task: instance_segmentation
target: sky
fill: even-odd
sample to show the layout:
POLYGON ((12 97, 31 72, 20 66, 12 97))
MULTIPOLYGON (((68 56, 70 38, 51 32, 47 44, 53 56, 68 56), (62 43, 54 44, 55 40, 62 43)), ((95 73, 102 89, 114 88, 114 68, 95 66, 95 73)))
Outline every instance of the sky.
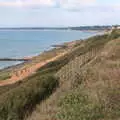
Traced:
POLYGON ((95 25, 111 25, 120 24, 120 0, 0 0, 0 27, 59 27, 76 26, 95 25))

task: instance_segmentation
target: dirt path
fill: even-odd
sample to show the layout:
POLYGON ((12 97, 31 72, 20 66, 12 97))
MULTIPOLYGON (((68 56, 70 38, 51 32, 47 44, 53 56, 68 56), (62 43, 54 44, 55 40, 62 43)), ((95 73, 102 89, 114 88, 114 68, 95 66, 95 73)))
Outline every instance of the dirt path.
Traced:
POLYGON ((22 70, 18 71, 17 72, 12 74, 10 79, 4 80, 0 80, 0 86, 3 86, 16 83, 17 82, 24 79, 25 78, 35 73, 38 69, 42 67, 48 63, 54 61, 59 58, 65 55, 67 52, 63 52, 65 53, 62 53, 52 58, 45 61, 43 61, 34 65, 33 65, 28 68, 26 68, 22 70))

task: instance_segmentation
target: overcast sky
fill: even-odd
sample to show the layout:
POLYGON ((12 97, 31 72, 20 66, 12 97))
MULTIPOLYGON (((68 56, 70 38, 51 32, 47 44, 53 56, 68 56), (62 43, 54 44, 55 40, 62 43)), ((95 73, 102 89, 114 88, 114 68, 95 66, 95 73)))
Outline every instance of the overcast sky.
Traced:
POLYGON ((48 27, 57 27, 72 26, 91 25, 103 25, 120 24, 120 0, 0 0, 0 27, 48 27))

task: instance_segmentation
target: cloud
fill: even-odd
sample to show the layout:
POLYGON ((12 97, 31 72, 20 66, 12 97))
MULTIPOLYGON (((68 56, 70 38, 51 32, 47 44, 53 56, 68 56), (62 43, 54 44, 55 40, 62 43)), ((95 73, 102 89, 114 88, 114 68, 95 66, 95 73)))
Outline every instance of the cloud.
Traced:
POLYGON ((0 2, 0 6, 5 6, 9 7, 7 6, 15 7, 19 7, 23 6, 21 7, 26 6, 52 6, 50 7, 58 5, 59 7, 66 8, 79 8, 81 6, 87 6, 92 5, 97 1, 95 0, 10 0, 8 1, 9 0, 0 2))
POLYGON ((110 3, 106 4, 108 5, 104 5, 97 2, 100 0, 2 0, 2 1, 0 0, 0 8, 1 6, 6 7, 25 7, 36 8, 38 9, 42 7, 57 7, 63 9, 69 10, 80 11, 90 11, 88 10, 92 11, 96 10, 97 11, 109 11, 120 10, 120 5, 116 4, 118 5, 112 4, 114 5, 110 5, 110 3))
POLYGON ((3 2, 4 1, 0 2, 0 6, 7 7, 23 7, 36 6, 54 6, 56 2, 54 1, 56 0, 11 0, 13 1, 9 1, 3 2))
POLYGON ((96 0, 59 0, 60 7, 67 9, 78 9, 82 7, 89 6, 93 6, 94 4, 95 6, 96 0))

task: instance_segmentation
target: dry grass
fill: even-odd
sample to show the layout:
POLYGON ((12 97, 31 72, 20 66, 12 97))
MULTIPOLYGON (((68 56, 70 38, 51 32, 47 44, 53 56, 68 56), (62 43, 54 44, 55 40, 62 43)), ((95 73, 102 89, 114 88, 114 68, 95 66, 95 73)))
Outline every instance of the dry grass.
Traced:
MULTIPOLYGON (((77 41, 78 44, 71 44, 73 45, 68 47, 70 48, 68 54, 60 59, 50 63, 38 70, 35 76, 30 77, 34 80, 37 76, 47 75, 49 73, 56 76, 59 80, 59 86, 53 94, 36 106, 36 108, 30 116, 24 120, 82 120, 119 120, 120 118, 120 81, 120 53, 119 55, 120 47, 120 41, 118 32, 113 31, 112 34, 100 36, 96 36, 85 41, 81 42, 77 41)), ((41 60, 36 58, 35 62, 41 60)))
POLYGON ((27 120, 61 120, 76 120, 74 119, 81 120, 116 120, 120 119, 120 102, 119 104, 120 98, 120 91, 119 93, 120 87, 120 58, 119 54, 120 48, 120 39, 117 39, 113 40, 109 39, 111 35, 108 37, 104 36, 104 37, 103 41, 101 38, 103 37, 98 37, 94 38, 96 39, 100 38, 102 40, 97 42, 92 39, 93 40, 89 39, 83 44, 82 42, 82 48, 79 48, 79 45, 76 45, 76 50, 77 56, 71 60, 68 64, 61 68, 56 74, 60 79, 60 81, 59 79, 60 85, 56 92, 50 96, 50 98, 44 101, 39 105, 37 106, 35 111, 33 113, 27 120))

